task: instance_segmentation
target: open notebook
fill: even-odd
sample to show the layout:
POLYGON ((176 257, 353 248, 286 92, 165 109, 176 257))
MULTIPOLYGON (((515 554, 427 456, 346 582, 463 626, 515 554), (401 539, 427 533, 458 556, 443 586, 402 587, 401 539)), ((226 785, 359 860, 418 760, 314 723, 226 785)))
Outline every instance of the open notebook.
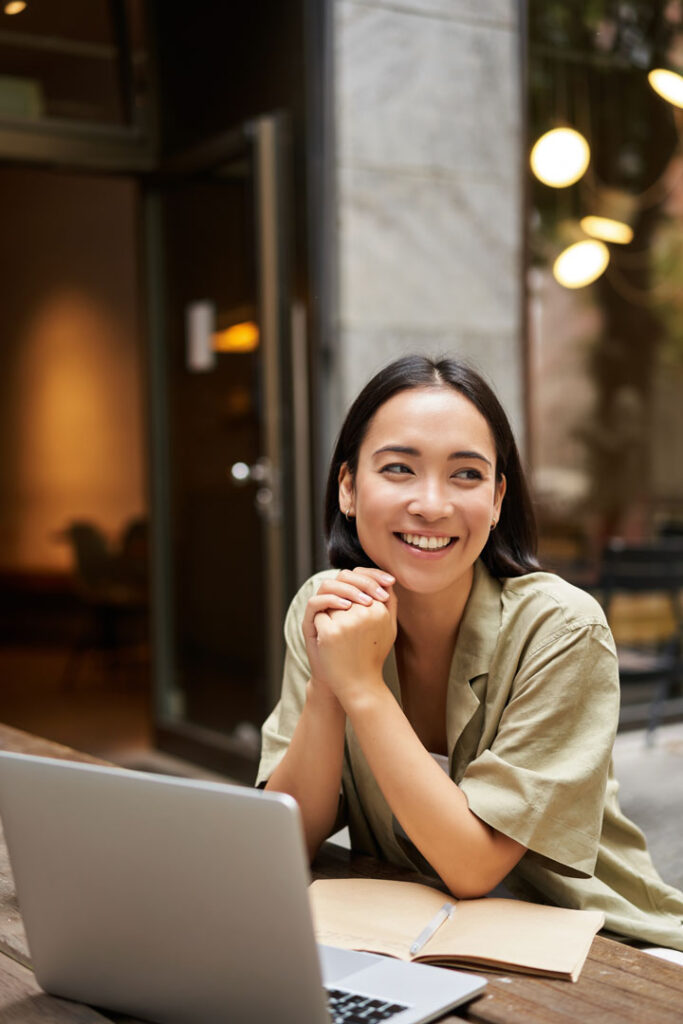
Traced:
POLYGON ((386 954, 400 959, 444 966, 464 965, 545 975, 549 977, 577 980, 596 933, 605 923, 602 912, 573 910, 508 899, 489 898, 453 901, 454 907, 449 916, 441 912, 445 903, 454 899, 433 888, 410 882, 352 878, 315 881, 309 890, 317 941, 337 946, 386 954), (437 925, 417 953, 411 953, 410 948, 421 935, 429 935, 431 921, 437 925))

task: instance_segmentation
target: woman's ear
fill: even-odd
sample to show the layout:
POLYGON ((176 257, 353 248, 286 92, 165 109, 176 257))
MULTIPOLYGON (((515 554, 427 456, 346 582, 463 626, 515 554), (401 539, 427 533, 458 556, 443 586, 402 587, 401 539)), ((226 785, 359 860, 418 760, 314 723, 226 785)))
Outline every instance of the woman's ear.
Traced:
POLYGON ((500 517, 502 504, 506 491, 507 484, 505 475, 501 473, 496 482, 496 487, 494 501, 494 512, 496 521, 498 521, 500 517))
POLYGON ((355 492, 354 488, 353 477, 347 463, 345 461, 340 468, 338 479, 339 486, 338 495, 339 505, 343 515, 355 515, 355 492))

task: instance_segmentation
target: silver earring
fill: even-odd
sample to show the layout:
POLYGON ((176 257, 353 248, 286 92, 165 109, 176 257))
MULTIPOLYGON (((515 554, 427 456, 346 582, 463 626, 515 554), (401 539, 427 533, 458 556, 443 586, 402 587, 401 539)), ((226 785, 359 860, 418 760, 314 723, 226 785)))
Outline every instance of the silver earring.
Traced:
POLYGON ((497 522, 498 521, 494 519, 491 523, 490 527, 490 531, 492 531, 496 528, 497 522))
POLYGON ((353 518, 350 514, 350 508, 347 508, 343 513, 346 519, 350 522, 353 518))

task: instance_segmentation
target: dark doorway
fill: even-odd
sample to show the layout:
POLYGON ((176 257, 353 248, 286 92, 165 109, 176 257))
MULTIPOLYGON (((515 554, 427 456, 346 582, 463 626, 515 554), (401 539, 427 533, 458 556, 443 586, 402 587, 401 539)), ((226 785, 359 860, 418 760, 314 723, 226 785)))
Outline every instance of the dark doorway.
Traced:
POLYGON ((205 145, 183 152, 148 188, 151 379, 155 421, 164 425, 153 438, 152 475, 156 531, 155 620, 157 723, 163 745, 177 753, 201 758, 226 771, 250 775, 259 752, 259 726, 279 691, 282 622, 286 597, 293 589, 296 554, 292 528, 295 479, 305 468, 306 457, 294 466, 295 420, 292 413, 291 282, 287 251, 286 149, 282 121, 274 116, 257 119, 205 145))

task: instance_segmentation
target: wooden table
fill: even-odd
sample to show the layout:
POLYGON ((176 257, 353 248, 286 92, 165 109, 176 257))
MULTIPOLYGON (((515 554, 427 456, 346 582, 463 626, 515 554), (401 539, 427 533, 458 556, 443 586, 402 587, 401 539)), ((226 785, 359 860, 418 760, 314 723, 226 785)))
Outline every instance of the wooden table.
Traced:
MULTIPOLYGON (((511 974, 485 974, 490 984, 484 994, 456 1012, 442 1018, 442 1022, 467 1020, 489 1024, 622 1024, 632 1021, 641 1024, 681 1024, 683 1020, 683 968, 599 936, 594 941, 579 981, 575 983, 511 974)), ((9 1024, 134 1024, 131 1018, 45 995, 39 988, 30 969, 30 957, 17 904, 5 846, 0 829, 0 1023, 9 1024)), ((327 844, 314 865, 313 877, 365 877, 422 878, 327 844)), ((0 724, 0 749, 93 762, 98 760, 0 724)))

